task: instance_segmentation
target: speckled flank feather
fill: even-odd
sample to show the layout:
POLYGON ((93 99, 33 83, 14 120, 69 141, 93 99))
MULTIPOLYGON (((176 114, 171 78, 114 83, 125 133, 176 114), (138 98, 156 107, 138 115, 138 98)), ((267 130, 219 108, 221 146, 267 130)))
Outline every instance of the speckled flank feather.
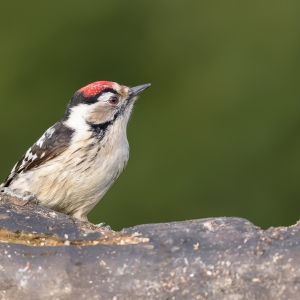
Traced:
POLYGON ((82 88, 76 92, 70 101, 64 118, 49 128, 39 140, 32 146, 15 166, 6 180, 1 186, 9 187, 14 191, 20 193, 28 192, 36 195, 42 205, 81 219, 86 219, 87 214, 103 196, 125 168, 129 157, 129 147, 126 134, 126 126, 132 110, 133 104, 140 87, 144 89, 150 85, 138 86, 136 94, 130 88, 106 81, 99 81, 82 88), (109 100, 113 98, 120 99, 116 103, 109 100))

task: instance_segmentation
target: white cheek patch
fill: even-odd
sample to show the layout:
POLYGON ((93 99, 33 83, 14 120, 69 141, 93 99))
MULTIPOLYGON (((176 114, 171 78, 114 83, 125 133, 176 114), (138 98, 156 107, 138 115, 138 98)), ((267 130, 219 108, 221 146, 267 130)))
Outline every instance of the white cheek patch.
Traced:
POLYGON ((71 113, 69 116, 69 117, 65 123, 67 126, 75 130, 76 132, 84 130, 88 130, 87 124, 86 124, 85 120, 85 116, 89 115, 92 109, 91 105, 83 104, 79 104, 81 105, 76 106, 71 109, 71 113))

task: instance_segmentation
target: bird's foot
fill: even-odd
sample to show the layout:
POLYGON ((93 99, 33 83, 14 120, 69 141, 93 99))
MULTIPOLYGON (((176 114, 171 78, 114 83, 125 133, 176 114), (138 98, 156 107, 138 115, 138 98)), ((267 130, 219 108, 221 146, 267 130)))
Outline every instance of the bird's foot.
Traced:
POLYGON ((105 222, 100 222, 102 223, 96 224, 94 225, 99 228, 103 228, 106 229, 111 230, 111 227, 108 225, 105 226, 105 222))
POLYGON ((39 202, 37 198, 34 194, 30 194, 29 192, 26 192, 23 194, 15 192, 9 188, 5 187, 1 187, 0 190, 0 192, 4 193, 13 197, 17 198, 17 199, 22 201, 22 205, 24 206, 30 203, 34 203, 37 205, 39 202))

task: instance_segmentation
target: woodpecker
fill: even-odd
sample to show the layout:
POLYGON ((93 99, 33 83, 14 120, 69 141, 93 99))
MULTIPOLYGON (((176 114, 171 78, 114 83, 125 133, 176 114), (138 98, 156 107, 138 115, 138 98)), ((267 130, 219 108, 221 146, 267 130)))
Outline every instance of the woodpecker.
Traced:
POLYGON ((129 157, 129 146, 126 133, 127 124, 134 104, 139 94, 152 84, 145 84, 133 87, 124 86, 114 82, 106 81, 97 81, 78 90, 68 103, 64 118, 50 127, 16 164, 6 179, 0 186, 2 191, 14 194, 25 200, 27 195, 34 195, 42 206, 70 215, 87 222, 87 215, 104 195, 125 168, 129 157))

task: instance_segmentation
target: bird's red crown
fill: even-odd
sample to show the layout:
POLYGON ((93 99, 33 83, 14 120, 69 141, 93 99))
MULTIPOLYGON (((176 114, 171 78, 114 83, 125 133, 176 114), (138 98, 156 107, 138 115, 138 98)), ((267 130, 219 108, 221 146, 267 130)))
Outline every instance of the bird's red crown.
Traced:
POLYGON ((105 89, 109 88, 113 88, 114 83, 109 81, 98 81, 87 85, 78 90, 78 92, 82 92, 85 97, 90 97, 94 96, 98 94, 105 89))

